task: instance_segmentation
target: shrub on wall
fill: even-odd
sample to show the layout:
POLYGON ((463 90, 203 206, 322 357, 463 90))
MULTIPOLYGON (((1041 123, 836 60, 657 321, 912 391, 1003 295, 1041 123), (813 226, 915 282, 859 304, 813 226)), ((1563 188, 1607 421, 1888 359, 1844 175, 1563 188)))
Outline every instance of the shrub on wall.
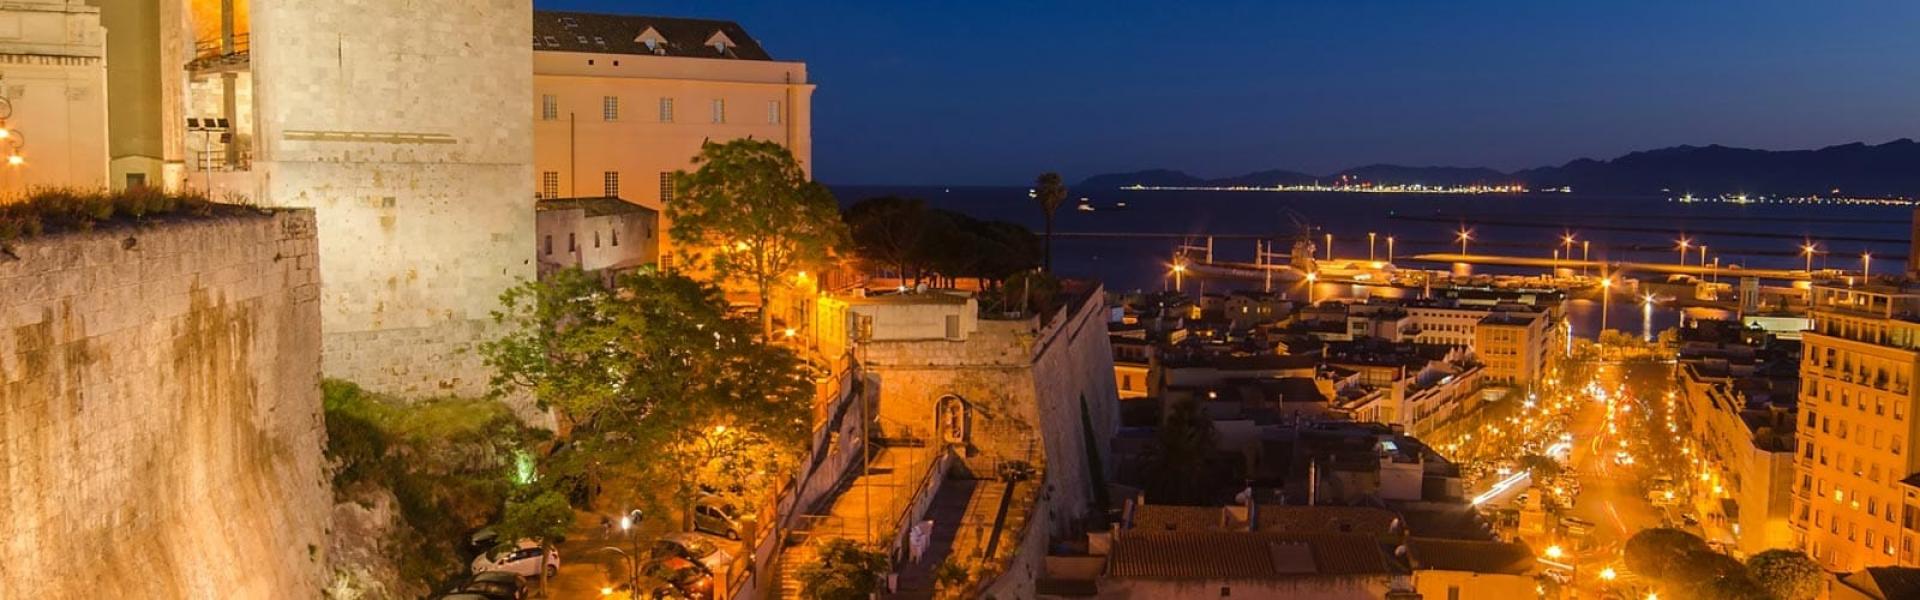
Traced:
POLYGON ((149 187, 137 187, 120 190, 65 188, 39 188, 15 202, 0 201, 0 247, 17 240, 54 232, 90 230, 99 225, 120 222, 136 222, 147 219, 173 217, 207 217, 221 210, 235 210, 244 207, 244 199, 234 198, 228 204, 216 203, 199 191, 172 193, 149 187))

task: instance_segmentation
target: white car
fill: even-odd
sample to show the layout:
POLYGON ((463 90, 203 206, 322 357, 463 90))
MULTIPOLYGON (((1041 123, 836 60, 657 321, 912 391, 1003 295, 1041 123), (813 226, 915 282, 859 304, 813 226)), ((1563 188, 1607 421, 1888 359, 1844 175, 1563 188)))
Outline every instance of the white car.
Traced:
POLYGON ((543 547, 529 540, 522 540, 511 549, 498 549, 485 552, 475 558, 471 565, 472 570, 475 574, 490 571, 503 571, 530 578, 538 577, 540 573, 543 553, 546 558, 545 562, 546 576, 556 576, 562 560, 558 552, 549 547, 543 547))

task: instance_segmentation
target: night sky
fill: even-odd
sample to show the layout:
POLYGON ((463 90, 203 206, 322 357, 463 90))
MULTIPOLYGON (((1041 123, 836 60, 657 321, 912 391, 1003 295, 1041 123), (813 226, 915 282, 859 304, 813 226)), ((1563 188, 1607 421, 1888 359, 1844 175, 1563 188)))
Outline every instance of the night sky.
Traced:
POLYGON ((777 58, 806 61, 814 84, 815 175, 830 184, 1025 184, 1040 170, 1060 170, 1070 182, 1096 173, 1165 167, 1213 177, 1278 167, 1320 174, 1371 163, 1523 168, 1679 144, 1711 144, 1784 149, 1920 136, 1920 2, 1819 1, 1529 1, 1099 2, 691 1, 535 0, 538 8, 717 18, 739 21, 777 58))

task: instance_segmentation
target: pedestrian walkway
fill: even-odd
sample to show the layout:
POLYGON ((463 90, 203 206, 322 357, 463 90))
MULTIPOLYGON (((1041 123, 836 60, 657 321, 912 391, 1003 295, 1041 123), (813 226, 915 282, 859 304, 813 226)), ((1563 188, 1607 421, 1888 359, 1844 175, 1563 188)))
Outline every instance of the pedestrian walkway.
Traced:
POLYGON ((907 599, 932 598, 935 592, 938 566, 952 558, 956 562, 967 563, 977 562, 983 556, 994 529, 1004 525, 996 522, 1007 486, 1002 482, 968 479, 950 479, 945 481, 929 508, 925 518, 933 521, 932 533, 926 548, 919 560, 904 566, 900 573, 897 590, 891 597, 907 599))
POLYGON ((828 539, 847 538, 873 548, 892 539, 891 535, 938 456, 938 449, 932 445, 909 445, 883 446, 876 444, 872 455, 856 477, 829 496, 824 510, 802 515, 777 564, 780 598, 798 598, 799 584, 796 576, 800 567, 814 561, 815 544, 828 539))

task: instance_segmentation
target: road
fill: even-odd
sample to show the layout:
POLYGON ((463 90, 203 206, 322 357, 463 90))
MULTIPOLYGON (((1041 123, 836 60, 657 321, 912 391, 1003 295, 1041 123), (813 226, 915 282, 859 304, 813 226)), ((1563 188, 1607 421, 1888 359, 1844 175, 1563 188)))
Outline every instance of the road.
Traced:
MULTIPOLYGON (((1616 406, 1634 407, 1623 411, 1616 408, 1610 416, 1606 400, 1585 401, 1576 414, 1572 430, 1576 439, 1569 463, 1581 483, 1581 491, 1575 499, 1570 515, 1595 523, 1589 555, 1596 557, 1613 556, 1625 539, 1642 529, 1660 526, 1661 514, 1646 498, 1644 488, 1644 440, 1637 432, 1644 431, 1632 411, 1645 410, 1632 392, 1625 399, 1609 391, 1616 406), (1635 464, 1625 465, 1616 463, 1616 453, 1624 449, 1637 460, 1635 464)), ((1602 365, 1595 370, 1594 380, 1604 390, 1618 390, 1623 379, 1623 367, 1616 365, 1602 365)))

